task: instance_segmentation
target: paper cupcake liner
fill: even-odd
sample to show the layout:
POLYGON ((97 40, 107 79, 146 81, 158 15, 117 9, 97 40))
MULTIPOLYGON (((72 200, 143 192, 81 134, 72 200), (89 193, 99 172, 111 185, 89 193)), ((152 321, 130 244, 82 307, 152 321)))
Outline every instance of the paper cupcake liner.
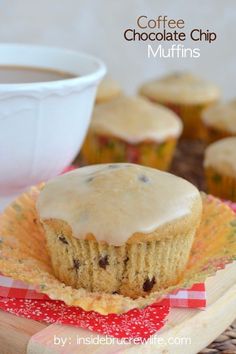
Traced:
POLYGON ((235 136, 236 134, 231 134, 231 133, 227 131, 222 129, 218 129, 205 125, 206 133, 206 140, 208 144, 215 142, 215 141, 229 137, 235 136))
POLYGON ((144 165, 162 170, 168 170, 172 160, 176 145, 177 139, 173 138, 169 138, 162 143, 150 141, 146 141, 136 144, 131 144, 115 137, 104 136, 100 136, 89 133, 82 148, 81 157, 82 155, 82 160, 89 164, 124 162, 129 162, 144 165))
POLYGON ((84 289, 75 289, 60 282, 54 275, 46 247, 44 233, 38 221, 35 204, 39 191, 39 187, 33 187, 29 192, 21 196, 5 210, 0 219, 0 232, 1 236, 0 249, 0 270, 3 274, 36 286, 39 292, 47 294, 51 299, 64 301, 67 305, 78 306, 86 310, 93 310, 102 314, 115 313, 122 313, 134 308, 141 308, 155 302, 165 294, 181 288, 188 288, 195 283, 204 282, 207 277, 214 274, 220 268, 236 259, 236 217, 232 210, 217 199, 203 195, 203 215, 201 224, 197 232, 188 265, 182 279, 176 285, 134 300, 128 297, 116 294, 95 293, 89 292, 84 289))
POLYGON ((223 199, 232 200, 230 201, 236 202, 236 178, 232 177, 233 176, 224 175, 220 173, 213 168, 212 167, 208 167, 205 171, 207 187, 208 192, 213 195, 223 199))
POLYGON ((206 138, 206 129, 201 119, 202 111, 206 108, 210 106, 213 102, 208 102, 210 103, 195 104, 191 105, 179 104, 165 103, 165 106, 172 110, 182 119, 184 128, 183 132, 182 137, 187 138, 195 139, 198 138, 205 140, 206 138))
POLYGON ((116 293, 133 298, 144 296, 150 293, 174 284, 178 281, 186 267, 194 236, 192 230, 176 234, 175 237, 139 243, 135 242, 119 246, 119 247, 105 243, 97 242, 94 240, 79 240, 72 236, 69 230, 64 229, 60 222, 44 221, 44 225, 48 248, 54 273, 56 277, 66 284, 76 288, 84 288, 92 292, 116 293))

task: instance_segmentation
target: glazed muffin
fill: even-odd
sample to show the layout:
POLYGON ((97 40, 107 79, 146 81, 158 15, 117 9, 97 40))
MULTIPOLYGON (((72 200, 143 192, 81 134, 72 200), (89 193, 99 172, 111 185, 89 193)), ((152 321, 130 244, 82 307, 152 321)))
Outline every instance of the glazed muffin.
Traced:
POLYGON ((230 137, 218 141, 208 146, 205 152, 204 167, 205 169, 208 192, 218 197, 231 200, 236 202, 236 137, 230 137))
POLYGON ((175 74, 169 75, 162 78, 145 83, 140 89, 139 93, 143 96, 147 97, 150 100, 164 105, 170 108, 180 116, 184 125, 183 137, 190 138, 205 138, 205 132, 204 127, 201 121, 201 114, 204 109, 219 100, 219 90, 217 86, 205 81, 198 77, 188 73, 177 73, 175 74))
POLYGON ((128 97, 122 96, 108 103, 95 107, 90 128, 81 151, 82 159, 88 164, 106 163, 115 162, 131 162, 149 166, 164 170, 168 169, 172 159, 177 140, 182 131, 182 124, 179 118, 170 110, 160 105, 156 105, 141 97, 128 97))
POLYGON ((213 142, 220 139, 232 136, 236 136, 236 99, 233 100, 226 103, 219 103, 210 107, 202 112, 202 120, 207 130, 207 139, 209 143, 213 142))
POLYGON ((101 83, 98 88, 97 93, 96 100, 96 104, 98 104, 106 102, 111 100, 121 95, 121 89, 118 83, 110 77, 108 76, 106 76, 101 83))
POLYGON ((91 292, 118 294, 136 298, 169 286, 179 281, 186 267, 195 233, 200 221, 202 206, 201 198, 197 189, 187 181, 173 175, 153 169, 133 164, 106 164, 84 167, 58 177, 47 183, 41 192, 37 204, 37 208, 41 222, 44 228, 52 264, 55 274, 62 282, 75 288, 84 288, 91 292))

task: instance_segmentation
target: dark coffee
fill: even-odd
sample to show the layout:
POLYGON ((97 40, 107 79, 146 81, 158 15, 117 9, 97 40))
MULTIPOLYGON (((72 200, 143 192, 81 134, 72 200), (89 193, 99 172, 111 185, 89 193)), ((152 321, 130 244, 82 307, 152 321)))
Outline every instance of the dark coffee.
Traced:
POLYGON ((67 72, 51 69, 35 67, 19 66, 10 66, 0 65, 0 84, 13 84, 26 83, 43 82, 47 82, 68 79, 76 76, 67 72))

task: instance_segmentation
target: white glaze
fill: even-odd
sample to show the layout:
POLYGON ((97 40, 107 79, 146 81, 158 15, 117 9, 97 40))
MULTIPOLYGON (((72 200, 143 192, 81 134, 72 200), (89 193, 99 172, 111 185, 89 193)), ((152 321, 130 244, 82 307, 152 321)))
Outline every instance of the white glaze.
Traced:
POLYGON ((233 100, 225 103, 220 103, 210 107, 203 112, 202 118, 204 123, 208 126, 226 131, 233 133, 236 133, 236 99, 233 100))
POLYGON ((98 88, 97 92, 96 101, 98 103, 102 103, 108 101, 108 100, 120 95, 121 93, 121 89, 118 83, 110 77, 108 76, 106 76, 102 81, 98 88))
POLYGON ((204 167, 211 167, 222 173, 236 178, 236 137, 231 137, 224 139, 220 140, 208 146, 206 150, 205 154, 204 167))
POLYGON ((46 184, 37 201, 37 209, 41 220, 54 218, 66 221, 72 228, 74 237, 83 239, 88 234, 92 233, 98 241, 106 241, 112 245, 122 245, 136 232, 148 233, 153 231, 159 226, 190 214, 195 198, 201 199, 197 189, 190 183, 183 179, 168 173, 139 165, 122 163, 124 164, 107 164, 84 167, 58 177, 46 184))
POLYGON ((189 73, 175 73, 177 74, 172 74, 159 79, 148 82, 141 87, 140 93, 155 101, 166 103, 194 104, 200 104, 206 102, 213 101, 219 98, 220 93, 218 87, 215 85, 205 81, 200 78, 189 73))
POLYGON ((154 104, 143 98, 139 97, 130 97, 122 96, 105 104, 95 107, 91 127, 93 131, 99 134, 106 134, 121 138, 122 139, 131 143, 138 143, 147 140, 162 142, 171 137, 179 137, 182 131, 182 123, 178 116, 170 110, 160 105, 154 104))

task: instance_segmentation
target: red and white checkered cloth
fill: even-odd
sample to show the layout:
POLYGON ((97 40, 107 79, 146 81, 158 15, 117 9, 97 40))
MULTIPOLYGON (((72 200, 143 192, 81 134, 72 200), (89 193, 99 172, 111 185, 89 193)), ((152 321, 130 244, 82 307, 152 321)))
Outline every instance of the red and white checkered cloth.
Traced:
MULTIPOLYGON (((172 294, 167 295, 161 303, 162 304, 168 305, 171 307, 204 308, 206 305, 206 300, 205 285, 202 283, 196 284, 190 289, 183 289, 176 292, 172 294)), ((5 276, 0 275, 0 296, 6 298, 26 299, 45 300, 50 300, 46 294, 38 293, 34 287, 20 281, 17 281, 5 276)))
POLYGON ((116 338, 127 338, 132 339, 136 338, 146 339, 163 327, 166 322, 170 307, 185 307, 204 308, 206 305, 205 292, 205 288, 204 284, 197 284, 188 290, 184 289, 169 295, 160 302, 148 306, 143 309, 135 309, 123 314, 117 314, 101 315, 93 311, 86 312, 78 307, 71 307, 60 301, 54 300, 50 300, 48 296, 37 292, 34 287, 19 281, 0 275, 0 309, 19 316, 43 322, 50 324, 54 323, 79 327, 105 335, 112 336, 116 338))

